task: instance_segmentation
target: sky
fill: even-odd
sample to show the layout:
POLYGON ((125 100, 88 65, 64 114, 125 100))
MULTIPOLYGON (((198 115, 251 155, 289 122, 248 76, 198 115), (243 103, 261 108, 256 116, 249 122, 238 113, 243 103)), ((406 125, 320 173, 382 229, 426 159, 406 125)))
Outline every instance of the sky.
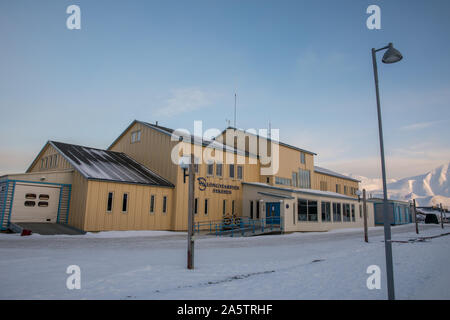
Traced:
POLYGON ((273 127, 279 129, 281 141, 318 153, 314 163, 340 172, 377 178, 381 175, 377 119, 371 48, 382 48, 390 42, 405 56, 401 62, 389 65, 381 63, 382 52, 378 54, 381 102, 388 178, 400 178, 424 173, 450 161, 450 47, 449 37, 450 25, 450 2, 446 0, 397 0, 393 1, 335 0, 256 1, 252 0, 79 1, 71 0, 35 1, 1 0, 0 9, 0 174, 24 172, 47 141, 54 140, 105 149, 135 119, 170 127, 193 129, 194 120, 202 120, 204 129, 226 127, 229 119, 233 125, 234 94, 237 93, 237 126, 244 129, 273 127), (67 7, 74 4, 81 8, 81 30, 70 30, 66 27, 67 7), (366 25, 368 6, 373 4, 381 7, 381 30, 369 30, 366 25))

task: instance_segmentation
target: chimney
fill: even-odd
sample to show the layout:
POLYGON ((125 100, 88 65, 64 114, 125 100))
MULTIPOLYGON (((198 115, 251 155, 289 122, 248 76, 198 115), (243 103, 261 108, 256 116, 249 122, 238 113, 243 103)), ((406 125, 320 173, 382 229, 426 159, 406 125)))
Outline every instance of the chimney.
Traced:
POLYGON ((155 125, 158 126, 158 121, 157 122, 156 120, 155 125))

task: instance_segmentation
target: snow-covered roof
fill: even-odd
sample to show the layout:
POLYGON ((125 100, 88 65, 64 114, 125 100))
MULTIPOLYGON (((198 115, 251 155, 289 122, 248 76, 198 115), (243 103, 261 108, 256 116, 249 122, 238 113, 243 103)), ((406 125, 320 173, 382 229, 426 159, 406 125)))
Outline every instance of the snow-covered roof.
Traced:
POLYGON ((320 173, 336 177, 340 178, 357 182, 361 182, 358 180, 350 177, 333 171, 322 167, 316 166, 314 166, 314 171, 320 173))
POLYGON ((296 188, 288 187, 280 187, 274 186, 259 182, 242 182, 243 185, 248 185, 266 188, 270 189, 290 192, 294 193, 311 194, 311 195, 329 197, 345 199, 350 200, 358 200, 355 198, 351 197, 337 193, 328 191, 324 191, 311 189, 296 188))
POLYGON ((255 136, 266 139, 267 141, 272 142, 276 144, 283 146, 299 151, 314 155, 318 155, 317 154, 311 151, 306 150, 289 144, 279 141, 273 140, 268 137, 263 136, 254 134, 254 133, 230 126, 228 128, 222 131, 221 135, 223 135, 226 131, 230 129, 239 131, 244 132, 247 134, 255 136))
POLYGON ((149 169, 123 153, 103 150, 99 149, 52 141, 48 141, 74 168, 87 179, 118 182, 169 187, 175 187, 172 183, 155 173, 149 169))

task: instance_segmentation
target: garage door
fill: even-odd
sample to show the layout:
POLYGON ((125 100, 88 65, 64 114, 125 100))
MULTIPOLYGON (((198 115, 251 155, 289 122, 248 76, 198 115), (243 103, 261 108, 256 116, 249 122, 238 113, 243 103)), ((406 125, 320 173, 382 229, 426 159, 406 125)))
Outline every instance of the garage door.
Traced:
POLYGON ((54 186, 39 186, 35 184, 17 183, 15 187, 11 217, 11 222, 44 222, 55 223, 57 220, 60 192, 60 187, 54 186))

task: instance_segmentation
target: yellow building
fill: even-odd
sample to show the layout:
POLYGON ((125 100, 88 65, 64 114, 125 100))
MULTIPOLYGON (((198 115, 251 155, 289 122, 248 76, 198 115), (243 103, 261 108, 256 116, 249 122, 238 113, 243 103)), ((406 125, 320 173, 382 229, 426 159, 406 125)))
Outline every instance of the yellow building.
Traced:
MULTIPOLYGON (((178 164, 178 157, 193 151, 198 162, 195 167, 196 180, 195 189, 195 221, 198 226, 223 221, 224 217, 240 217, 261 223, 278 223, 283 231, 324 231, 337 228, 362 226, 361 206, 356 196, 358 181, 326 169, 314 166, 315 153, 237 129, 227 128, 222 134, 211 140, 202 139, 158 125, 134 120, 106 150, 49 141, 37 156, 24 174, 0 177, 0 226, 4 231, 10 223, 31 221, 66 224, 84 231, 125 230, 170 230, 181 231, 187 229, 188 184, 184 182, 184 172, 178 164), (264 150, 268 157, 261 156, 264 150), (276 168, 267 174, 270 167, 276 168)), ((373 216, 373 209, 369 206, 369 214, 373 216)), ((369 218, 369 225, 373 225, 373 218, 369 218)))

